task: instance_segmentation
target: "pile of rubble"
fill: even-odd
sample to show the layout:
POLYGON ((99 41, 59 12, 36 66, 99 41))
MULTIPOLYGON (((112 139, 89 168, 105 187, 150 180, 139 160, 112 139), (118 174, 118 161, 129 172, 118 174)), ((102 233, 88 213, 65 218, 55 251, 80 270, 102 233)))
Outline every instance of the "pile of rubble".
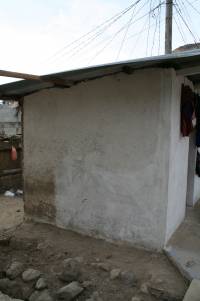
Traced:
MULTIPOLYGON (((16 299, 22 301, 66 301, 64 300, 84 301, 182 301, 188 286, 188 284, 174 268, 163 254, 145 251, 136 249, 129 246, 123 246, 112 244, 102 240, 80 235, 71 231, 57 228, 53 226, 29 221, 25 223, 20 224, 17 228, 9 228, 5 234, 4 232, 1 240, 1 230, 0 234, 0 301, 12 301, 16 299)), ((11 203, 16 203, 11 200, 11 203)))
MULTIPOLYGON (((62 263, 62 269, 57 272, 53 271, 54 277, 59 280, 60 286, 53 289, 52 283, 48 282, 48 275, 36 269, 32 268, 21 262, 17 261, 13 261, 7 269, 6 271, 0 271, 0 301, 20 301, 24 300, 31 301, 52 301, 56 300, 69 301, 74 300, 97 301, 106 301, 101 298, 101 292, 95 291, 96 290, 91 291, 93 284, 91 280, 85 279, 82 274, 82 267, 85 263, 83 257, 77 257, 73 258, 67 258, 62 263), (87 290, 91 292, 89 297, 84 294, 87 290)), ((125 286, 136 287, 139 285, 139 294, 132 297, 131 301, 155 300, 147 297, 151 296, 159 300, 177 301, 183 299, 179 296, 170 296, 166 291, 159 289, 151 283, 147 283, 139 284, 133 272, 127 271, 122 271, 118 268, 112 269, 107 263, 97 262, 89 263, 92 268, 103 271, 108 274, 109 281, 121 281, 125 286)))

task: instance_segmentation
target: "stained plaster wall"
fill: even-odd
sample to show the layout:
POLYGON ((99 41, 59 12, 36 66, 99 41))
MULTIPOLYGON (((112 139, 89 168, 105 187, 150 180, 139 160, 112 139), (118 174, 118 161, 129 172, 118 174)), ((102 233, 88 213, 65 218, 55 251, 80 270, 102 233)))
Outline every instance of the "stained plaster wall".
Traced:
MULTIPOLYGON (((170 216, 168 205, 175 201, 172 195, 172 189, 176 193, 181 193, 176 187, 169 189, 169 175, 170 153, 170 146, 172 99, 172 70, 156 69, 136 71, 133 75, 120 74, 80 84, 69 89, 56 89, 42 91, 26 97, 24 101, 24 173, 25 207, 26 215, 39 220, 56 224, 61 227, 73 229, 83 233, 112 240, 123 241, 149 248, 161 249, 166 241, 166 234, 172 230, 166 230, 170 223, 177 224, 170 216)), ((184 141, 184 156, 187 148, 184 141)), ((181 146, 177 148, 182 152, 181 146)))

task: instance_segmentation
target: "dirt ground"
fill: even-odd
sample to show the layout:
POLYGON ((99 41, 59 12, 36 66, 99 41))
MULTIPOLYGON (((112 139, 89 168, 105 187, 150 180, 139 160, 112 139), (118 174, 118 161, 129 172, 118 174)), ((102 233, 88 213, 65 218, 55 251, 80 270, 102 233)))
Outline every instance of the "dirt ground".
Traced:
MULTIPOLYGON (((117 245, 81 235, 49 225, 30 222, 22 223, 23 215, 23 203, 21 200, 0 198, 0 210, 1 214, 0 219, 1 230, 11 228, 18 226, 14 232, 12 229, 10 240, 6 243, 0 244, 0 291, 1 289, 1 278, 6 277, 5 271, 14 260, 23 263, 24 268, 33 268, 41 271, 44 276, 47 280, 50 292, 56 301, 55 294, 58 289, 67 284, 59 279, 59 275, 63 268, 63 261, 66 259, 79 257, 79 265, 81 273, 76 280, 85 288, 82 294, 74 300, 81 301, 88 300, 91 296, 94 292, 98 292, 100 299, 89 299, 93 301, 131 301, 134 296, 139 298, 134 300, 148 301, 163 300, 168 301, 182 300, 188 285, 188 284, 170 262, 164 254, 159 254, 137 249, 129 246, 117 245), (120 276, 115 279, 110 279, 110 274, 113 269, 120 269, 120 276)), ((30 300, 23 292, 18 290, 17 295, 13 295, 12 289, 2 293, 8 293, 13 297, 25 300, 30 300)), ((23 288, 24 284, 20 276, 15 281, 18 287, 23 288)), ((34 286, 32 282, 30 289, 30 294, 34 291, 34 286)))
POLYGON ((6 197, 2 195, 0 195, 0 230, 8 229, 13 228, 22 223, 23 221, 24 210, 23 207, 23 202, 22 198, 16 197, 6 197))

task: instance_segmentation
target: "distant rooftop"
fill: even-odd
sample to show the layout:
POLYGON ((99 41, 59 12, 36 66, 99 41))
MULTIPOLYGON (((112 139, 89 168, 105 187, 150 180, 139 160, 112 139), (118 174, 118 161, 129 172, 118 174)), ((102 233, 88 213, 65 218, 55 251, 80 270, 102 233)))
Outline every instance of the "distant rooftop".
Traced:
POLYGON ((179 47, 174 50, 173 52, 179 52, 190 51, 194 50, 192 51, 200 51, 200 43, 195 43, 197 44, 192 43, 194 44, 187 44, 179 47))

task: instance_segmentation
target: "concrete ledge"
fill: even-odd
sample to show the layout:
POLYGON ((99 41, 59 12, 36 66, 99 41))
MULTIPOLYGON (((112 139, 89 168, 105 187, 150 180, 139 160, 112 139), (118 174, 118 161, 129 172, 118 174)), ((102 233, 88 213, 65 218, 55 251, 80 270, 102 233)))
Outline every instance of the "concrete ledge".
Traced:
POLYGON ((194 279, 199 279, 200 281, 200 256, 199 252, 192 252, 185 249, 178 248, 178 247, 173 245, 171 246, 165 247, 164 251, 165 253, 173 264, 177 267, 180 272, 187 280, 191 281, 194 279))
POLYGON ((200 280, 194 279, 191 283, 191 284, 183 300, 184 301, 199 301, 200 299, 200 280))
MULTIPOLYGON (((179 270, 185 278, 191 281, 194 279, 200 280, 200 206, 198 204, 193 208, 187 208, 186 218, 168 243, 164 250, 168 257, 179 270)), ((200 301, 200 296, 198 300, 200 301)))

